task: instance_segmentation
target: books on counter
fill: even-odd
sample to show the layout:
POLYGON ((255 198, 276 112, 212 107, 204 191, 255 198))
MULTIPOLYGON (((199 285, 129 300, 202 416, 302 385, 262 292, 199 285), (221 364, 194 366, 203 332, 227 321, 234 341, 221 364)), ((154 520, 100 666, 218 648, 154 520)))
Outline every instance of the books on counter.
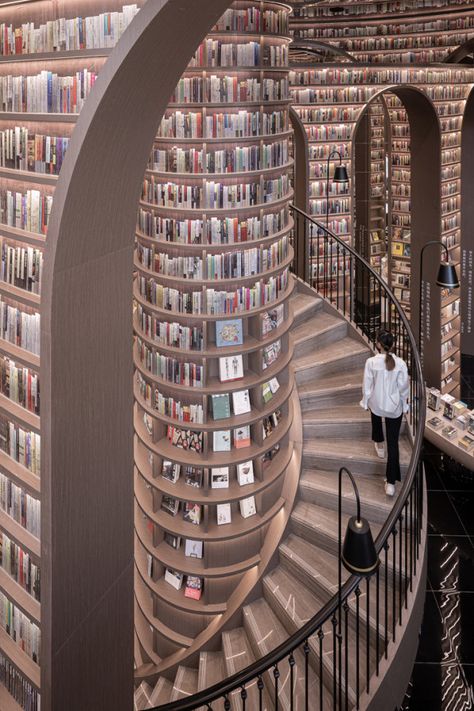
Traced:
POLYGON ((183 574, 176 571, 170 568, 166 568, 164 578, 167 583, 177 590, 181 589, 183 581, 183 574))
POLYGON ((441 426, 443 425, 443 421, 438 417, 434 417, 427 421, 427 422, 432 428, 437 429, 441 426))
POLYGON ((458 443, 460 447, 467 451, 471 451, 474 447, 474 435, 467 433, 466 433, 459 441, 458 443))
POLYGON ((458 432, 457 428, 453 426, 449 425, 450 426, 445 426, 442 430, 442 435, 449 439, 453 439, 456 435, 458 432))
POLYGON ((232 393, 232 399, 233 405, 234 415, 238 415, 247 413, 251 411, 250 397, 248 389, 240 391, 236 391, 232 393))
POLYGON ((190 557, 202 559, 203 555, 203 542, 198 540, 186 539, 185 542, 185 556, 190 557))
POLYGON ((237 476, 240 487, 249 484, 254 483, 254 472, 253 461, 249 459, 249 461, 241 463, 237 465, 237 476))
POLYGON ((256 514, 256 505, 254 495, 246 498, 239 501, 240 511, 243 518, 247 518, 252 516, 256 514))
POLYGON ((185 502, 183 509, 183 520, 193 524, 194 525, 199 525, 201 521, 201 507, 199 504, 191 502, 185 502))
POLYGON ((184 595, 189 598, 197 600, 201 599, 202 589, 202 579, 196 576, 188 575, 186 579, 186 583, 184 595))
POLYGON ((162 467, 162 477, 175 484, 179 479, 181 466, 168 460, 163 460, 162 467))
POLYGON ((227 382, 241 379, 244 377, 243 362, 243 358, 241 354, 219 358, 219 377, 221 382, 227 382))
POLYGON ((212 409, 213 417, 215 420, 227 418, 231 416, 230 403, 230 398, 229 393, 224 393, 222 394, 215 394, 211 395, 212 409))
POLYGON ((429 408, 435 411, 438 411, 441 405, 441 394, 438 388, 430 388, 428 392, 428 408, 429 408))
POLYGON ((211 468, 211 488, 229 488, 229 467, 219 467, 217 468, 211 468))
POLYGON ((249 424, 241 427, 234 430, 234 445, 237 449, 246 447, 250 446, 251 442, 251 437, 250 428, 249 424))
POLYGON ((230 503, 225 503, 221 504, 218 504, 216 508, 217 518, 217 525, 223 525, 231 523, 231 507, 230 503))
POLYGON ((444 406, 443 413, 445 417, 451 420, 455 418, 455 413, 454 406, 455 400, 454 396, 447 394, 442 396, 441 400, 444 406))
POLYGON ((234 346, 243 345, 243 332, 242 319, 232 319, 228 320, 216 321, 216 347, 234 346))
POLYGON ((213 452, 226 452, 231 450, 231 430, 217 430, 213 432, 213 452))

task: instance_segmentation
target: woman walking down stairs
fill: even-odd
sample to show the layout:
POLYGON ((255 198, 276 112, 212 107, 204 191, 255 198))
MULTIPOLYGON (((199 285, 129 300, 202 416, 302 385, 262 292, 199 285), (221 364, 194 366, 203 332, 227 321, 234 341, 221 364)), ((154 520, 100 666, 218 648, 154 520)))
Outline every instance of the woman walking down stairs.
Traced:
MULTIPOLYGON (((361 497, 364 516, 369 519, 374 536, 378 534, 395 500, 386 496, 384 490, 385 461, 378 457, 370 437, 370 414, 359 407, 364 364, 371 351, 345 319, 309 289, 301 286, 291 299, 294 318, 292 336, 295 346, 293 364, 303 420, 303 459, 298 494, 287 531, 278 550, 278 560, 262 579, 254 600, 245 605, 233 628, 222 633, 220 650, 201 650, 197 667, 177 666, 174 675, 142 682, 135 692, 135 710, 139 711, 181 699, 213 685, 247 666, 279 645, 317 613, 337 590, 337 542, 338 470, 344 464, 356 477, 361 497)), ((318 711, 322 694, 322 710, 329 711, 333 708, 333 627, 329 621, 323 629, 323 638, 315 636, 309 638, 311 671, 310 682, 318 711)), ((347 694, 348 707, 353 709, 358 688, 363 688, 366 670, 365 645, 361 643, 358 656, 349 642, 349 673, 341 694, 347 694)), ((293 710, 304 710, 304 655, 298 651, 295 655, 293 679, 293 710)), ((279 678, 278 709, 290 711, 290 673, 287 664, 282 664, 279 678)), ((364 620, 360 633, 365 641, 370 635, 369 654, 375 656, 380 646, 375 630, 375 623, 370 613, 364 620)), ((263 706, 267 711, 275 709, 273 672, 267 672, 264 677, 263 706)), ((342 504, 344 529, 348 518, 355 510, 355 499, 349 483, 344 481, 342 504)), ((400 461, 403 478, 410 460, 411 446, 406 432, 402 430, 400 441, 400 461)), ((247 687, 246 709, 258 709, 259 691, 256 682, 247 687)), ((353 606, 349 605, 348 624, 351 629, 357 624, 353 606)), ((240 692, 236 692, 231 705, 237 710, 241 708, 240 692)), ((381 618, 391 625, 389 609, 386 617, 382 603, 381 618)), ((213 709, 223 709, 223 701, 211 704, 213 709)), ((384 633, 379 624, 379 636, 384 633)))

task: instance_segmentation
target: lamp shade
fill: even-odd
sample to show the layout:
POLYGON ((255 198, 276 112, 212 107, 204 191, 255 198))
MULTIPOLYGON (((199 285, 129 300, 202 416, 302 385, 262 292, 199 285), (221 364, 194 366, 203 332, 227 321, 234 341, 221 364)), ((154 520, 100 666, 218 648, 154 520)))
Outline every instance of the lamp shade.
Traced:
POLYGON ((334 173, 333 182, 340 183, 345 183, 349 181, 346 165, 340 165, 335 167, 334 173))
POLYGON ((439 269, 437 278, 436 282, 438 286, 445 288, 452 289, 458 288, 460 285, 459 280, 457 274, 455 265, 448 262, 441 262, 439 269))
POLYGON ((367 576, 373 574, 379 564, 379 560, 375 548, 370 526, 367 520, 362 517, 358 520, 356 516, 352 516, 348 522, 342 550, 342 562, 344 566, 350 573, 358 575, 367 576))

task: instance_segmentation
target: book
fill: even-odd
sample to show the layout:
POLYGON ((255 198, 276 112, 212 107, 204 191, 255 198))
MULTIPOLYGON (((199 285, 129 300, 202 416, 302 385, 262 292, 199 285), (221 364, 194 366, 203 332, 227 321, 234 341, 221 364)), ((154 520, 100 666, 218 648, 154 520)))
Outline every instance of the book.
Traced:
POLYGON ((240 511, 243 518, 247 518, 256 514, 256 508, 255 497, 251 496, 246 498, 239 501, 240 511))
POLYGON ((201 507, 199 504, 191 502, 185 502, 183 509, 183 520, 191 523, 194 525, 199 525, 201 520, 201 507))
POLYGON ((166 568, 165 573, 164 580, 177 590, 181 589, 183 581, 183 574, 169 568, 166 568))
POLYGON ((281 341, 279 338, 277 341, 263 348, 262 355, 263 357, 262 368, 265 369, 271 366, 278 358, 281 352, 281 341))
POLYGON ((283 321, 284 311, 284 305, 282 304, 262 314, 262 335, 265 336, 271 331, 279 327, 283 321))
POLYGON ((229 393, 225 393, 221 394, 215 394, 211 395, 212 411, 214 420, 224 419, 230 417, 231 413, 230 408, 230 400, 229 393))
POLYGON ((436 417, 434 417, 429 420, 428 420, 427 424, 429 424, 432 428, 436 429, 440 427, 443 423, 443 422, 440 418, 436 417))
POLYGON ((399 256, 403 256, 403 243, 399 242, 392 242, 392 255, 397 257, 399 256))
POLYGON ((219 358, 219 377, 221 382, 227 382, 242 379, 244 375, 243 366, 243 359, 242 355, 234 355, 232 356, 219 358))
POLYGON ((465 415, 461 415, 457 417, 456 418, 456 423, 461 431, 466 431, 468 428, 469 424, 469 420, 467 416, 465 415))
POLYGON ((185 542, 185 556, 190 557, 202 559, 203 555, 203 542, 198 540, 186 539, 185 542))
POLYGON ((153 436, 153 418, 145 412, 143 414, 143 419, 145 427, 147 431, 150 436, 153 436))
POLYGON ((174 446, 199 453, 202 451, 203 445, 203 433, 189 430, 185 430, 172 426, 168 426, 167 431, 167 435, 169 440, 174 446))
POLYGON ((459 446, 467 451, 470 451, 474 446, 474 436, 468 433, 466 433, 458 442, 459 446))
POLYGON ((246 447, 250 446, 251 442, 250 425, 246 425, 239 428, 235 429, 233 433, 234 437, 234 445, 237 449, 246 447))
POLYGON ((474 410, 472 410, 468 415, 469 420, 468 427, 468 432, 472 434, 474 434, 474 410))
POLYGON ((180 548, 181 542, 181 537, 179 536, 174 535, 169 532, 165 532, 164 535, 164 541, 170 546, 176 550, 180 548))
POLYGON ((168 480, 173 483, 175 483, 178 481, 180 474, 180 468, 181 468, 179 464, 175 464, 168 460, 163 460, 162 467, 162 474, 161 472, 162 477, 168 480))
POLYGON ((432 409, 432 410, 436 411, 440 408, 441 404, 441 395, 440 391, 436 388, 430 388, 428 392, 428 408, 432 409))
POLYGON ((202 581, 200 577, 188 575, 186 581, 184 596, 189 598, 197 600, 201 599, 202 589, 202 581))
POLYGON ((450 426, 446 426, 442 429, 442 433, 446 438, 451 439, 456 435, 458 431, 456 427, 450 426))
POLYGON ((249 459, 249 461, 237 464, 237 476, 240 487, 249 484, 254 483, 254 472, 253 461, 249 459))
POLYGON ((178 513, 179 508, 180 504, 179 500, 173 497, 167 495, 163 495, 161 503, 161 509, 174 516, 178 513))
POLYGON ((273 459, 278 453, 280 449, 280 445, 276 444, 275 446, 266 452, 265 453, 262 457, 262 465, 264 468, 268 466, 273 459))
POLYGON ((184 472, 184 480, 186 485, 198 488, 202 487, 203 472, 202 468, 190 466, 186 466, 184 472))
POLYGON ((231 522, 231 507, 230 503, 225 503, 223 504, 218 504, 216 508, 217 518, 217 525, 223 525, 227 524, 231 522))
POLYGON ((262 397, 264 402, 267 403, 272 399, 273 395, 269 382, 267 382, 262 385, 262 397))
POLYGON ((251 411, 250 397, 248 389, 240 391, 236 391, 232 393, 232 398, 234 415, 238 415, 247 413, 251 411))
POLYGON ((229 488, 229 467, 219 467, 217 468, 211 468, 211 488, 229 488))
POLYGON ((213 452, 226 452, 231 450, 231 430, 215 430, 213 433, 213 452))
POLYGON ((243 345, 243 336, 242 319, 234 319, 230 320, 216 321, 216 347, 234 346, 243 345))
POLYGON ((147 573, 150 578, 153 578, 154 562, 153 557, 151 554, 147 554, 147 573))
POLYGON ((273 377, 268 383, 270 387, 271 392, 274 394, 279 390, 280 385, 277 378, 273 377))
POLYGON ((444 404, 443 415, 450 420, 454 419, 455 414, 454 409, 455 398, 448 394, 442 396, 441 400, 444 404))

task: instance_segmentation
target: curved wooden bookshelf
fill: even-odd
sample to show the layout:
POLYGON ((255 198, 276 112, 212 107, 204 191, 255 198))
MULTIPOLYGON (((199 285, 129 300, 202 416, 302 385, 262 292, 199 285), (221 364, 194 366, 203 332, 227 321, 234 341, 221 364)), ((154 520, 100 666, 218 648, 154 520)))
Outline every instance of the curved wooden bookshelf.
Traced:
POLYGON ((291 438, 293 377, 289 369, 292 352, 289 335, 292 318, 288 304, 294 283, 287 273, 294 256, 289 239, 293 224, 287 207, 293 195, 287 179, 293 163, 289 153, 288 44, 287 27, 289 7, 275 2, 239 0, 226 12, 232 28, 237 12, 253 8, 272 13, 274 32, 213 29, 196 54, 198 66, 189 65, 173 95, 155 140, 139 207, 145 230, 137 226, 135 301, 135 418, 136 580, 139 615, 135 631, 141 647, 138 677, 160 657, 159 668, 172 666, 177 655, 196 650, 201 642, 218 633, 222 620, 236 614, 239 604, 258 581, 255 572, 267 557, 262 553, 275 545, 268 534, 287 502, 282 491, 294 452, 291 438), (181 301, 193 292, 202 294, 202 313, 162 308, 147 298, 158 289, 173 289, 181 301), (202 368, 202 388, 154 374, 148 364, 157 361, 202 368), (207 313, 206 299, 222 298, 216 292, 241 295, 228 298, 250 298, 255 305, 227 313, 207 313), (194 452, 176 446, 169 439, 177 429, 197 432, 203 443, 202 451, 194 452), (164 398, 183 407, 201 407, 197 421, 180 421, 179 407, 174 415, 154 406, 164 398), (221 432, 235 433, 248 427, 244 447, 236 448, 234 438, 229 451, 213 451, 221 432), (237 321, 241 332, 234 344, 218 345, 219 321, 237 321), (242 371, 237 380, 226 379, 218 364, 221 358, 241 360, 242 371), (200 348, 187 349, 167 335, 172 330, 202 338, 200 348), (198 244, 179 242, 180 222, 202 233, 198 244), (253 482, 240 486, 236 469, 249 461, 253 463, 253 482), (164 461, 181 467, 181 476, 175 484, 161 475, 164 461), (182 511, 190 504, 199 507, 201 521, 198 526, 183 519, 182 511), (189 467, 202 470, 201 487, 188 486, 184 478, 189 467), (235 415, 232 398, 246 391, 251 407, 235 415), (226 401, 229 411, 218 419, 213 418, 213 395, 226 401), (174 276, 183 259, 190 259, 196 270, 192 276, 174 276), (265 304, 243 295, 257 286, 268 291, 265 304), (199 541, 201 559, 185 555, 186 540, 199 541), (217 524, 217 506, 230 506, 231 522, 217 524), (163 509, 164 496, 179 502, 181 510, 174 516, 163 509), (152 655, 148 631, 141 645, 144 618, 154 628, 152 655), (186 596, 189 575, 198 578, 195 598, 186 596), (198 195, 199 208, 181 204, 181 195, 198 195), (255 204, 240 204, 244 189, 255 191, 255 204), (276 390, 266 403, 262 395, 270 380, 276 379, 276 390), (228 230, 252 229, 249 237, 224 237, 228 230), (212 487, 216 469, 224 470, 224 487, 212 487), (176 571, 183 584, 174 589, 167 571, 176 571), (237 273, 223 268, 224 260, 238 262, 237 273), (219 204, 224 194, 233 195, 230 208, 219 204), (215 51, 231 57, 219 66, 215 51), (240 515, 245 502, 252 502, 247 517, 240 515), (173 132, 182 120, 186 137, 173 132), (237 119, 249 127, 238 134, 237 119), (248 65, 234 62, 238 52, 248 65), (208 202, 209 188, 217 197, 208 202), (228 126, 229 136, 216 122, 228 126), (163 630, 159 611, 167 623, 163 630), (271 348, 277 352, 267 361, 271 348), (250 90, 259 95, 243 95, 250 90))

